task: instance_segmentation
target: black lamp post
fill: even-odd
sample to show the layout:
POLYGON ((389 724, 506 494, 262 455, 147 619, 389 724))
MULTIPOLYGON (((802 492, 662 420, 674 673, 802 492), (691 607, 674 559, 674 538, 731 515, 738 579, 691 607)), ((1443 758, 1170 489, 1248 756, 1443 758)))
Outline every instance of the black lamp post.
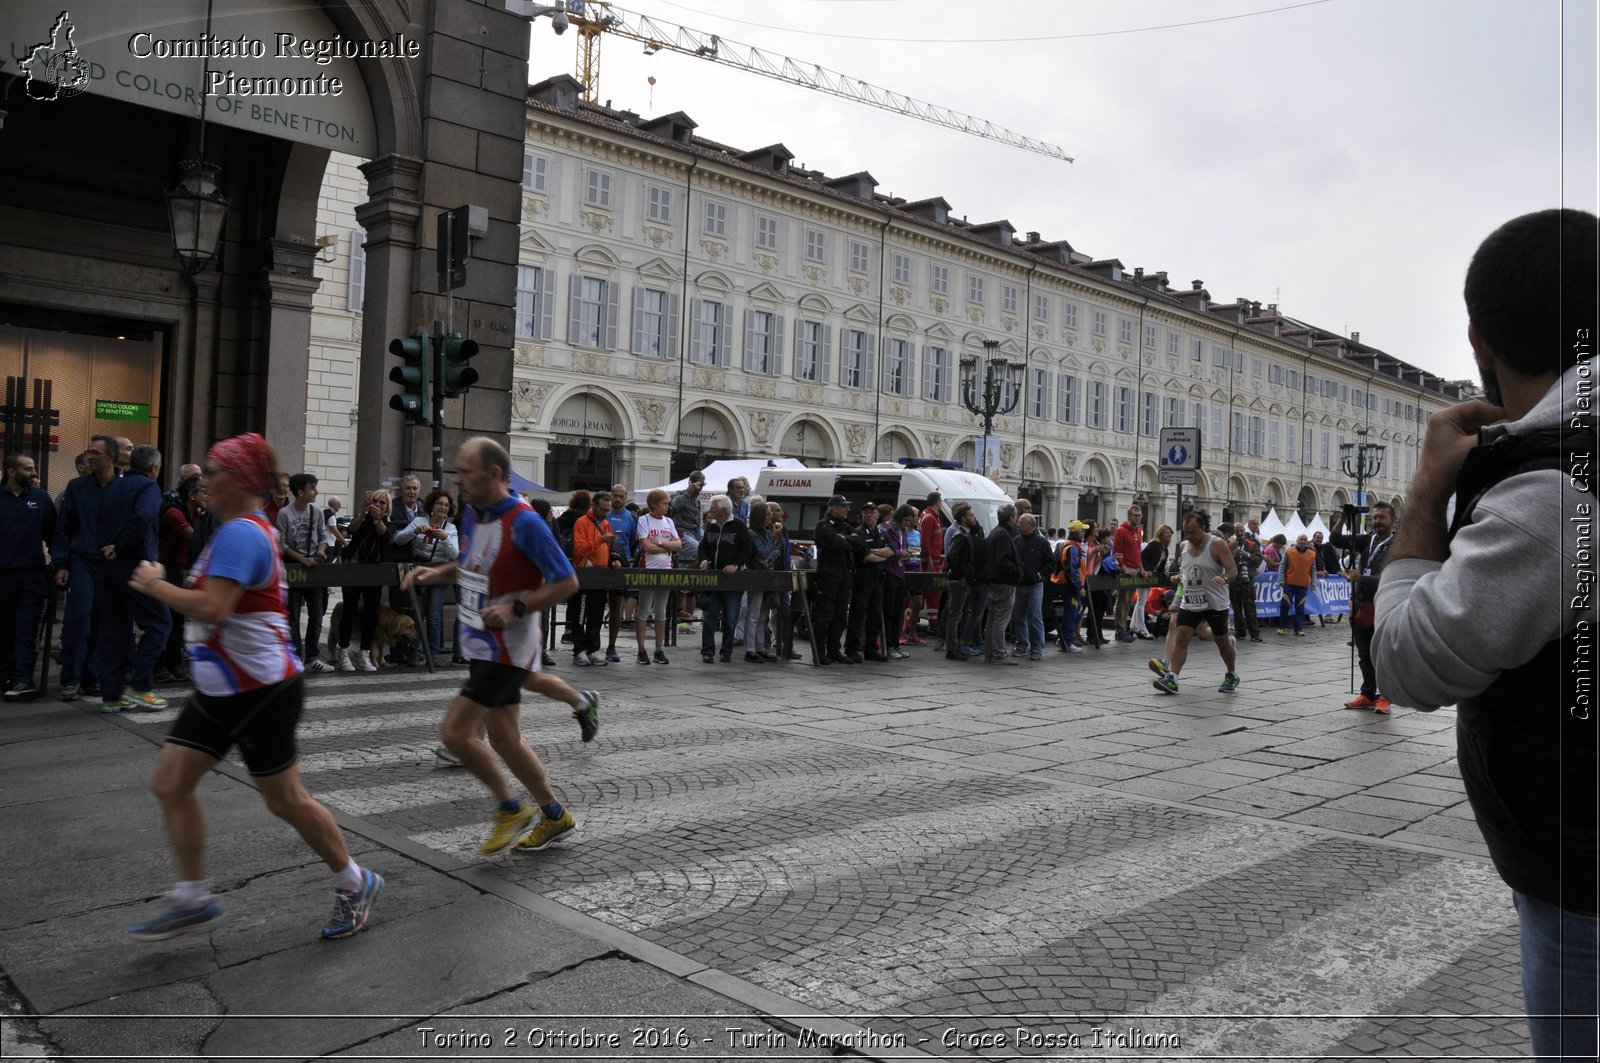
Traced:
POLYGON ((994 417, 1011 413, 1020 402, 1023 365, 995 355, 1000 341, 985 340, 981 381, 979 371, 979 357, 966 355, 960 360, 961 378, 961 398, 966 409, 983 419, 983 457, 987 457, 987 448, 993 434, 994 417))
POLYGON ((1356 531, 1360 531, 1365 522, 1363 516, 1370 508, 1366 503, 1365 484, 1367 480, 1375 477, 1382 468, 1386 449, 1386 445, 1366 443, 1365 438, 1369 432, 1366 426, 1356 428, 1358 442, 1340 444, 1340 463, 1345 474, 1355 479, 1357 488, 1356 531))

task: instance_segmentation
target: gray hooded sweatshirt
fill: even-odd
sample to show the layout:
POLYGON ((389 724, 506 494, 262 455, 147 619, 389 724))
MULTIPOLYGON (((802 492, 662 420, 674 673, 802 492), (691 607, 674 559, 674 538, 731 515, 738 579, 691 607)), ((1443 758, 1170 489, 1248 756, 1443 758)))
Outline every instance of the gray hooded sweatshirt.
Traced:
MULTIPOLYGON (((1431 710, 1486 691, 1501 673, 1530 662, 1549 642, 1573 630, 1580 621, 1595 622, 1593 535, 1595 499, 1568 471, 1550 469, 1514 475, 1485 492, 1470 523, 1450 542, 1450 555, 1444 563, 1413 558, 1391 560, 1386 564, 1377 596, 1373 656, 1380 690, 1393 702, 1431 710)), ((1523 419, 1485 427, 1481 442, 1569 424, 1576 414, 1593 411, 1594 360, 1572 366, 1523 419)))

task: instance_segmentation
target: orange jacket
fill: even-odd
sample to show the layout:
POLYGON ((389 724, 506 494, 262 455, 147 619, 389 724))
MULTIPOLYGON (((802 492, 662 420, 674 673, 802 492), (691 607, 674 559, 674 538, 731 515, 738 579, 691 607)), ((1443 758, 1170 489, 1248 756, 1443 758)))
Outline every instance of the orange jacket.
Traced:
POLYGON ((1285 553, 1282 565, 1282 582, 1287 586, 1308 587, 1312 582, 1317 554, 1315 550, 1310 548, 1303 551, 1291 546, 1285 553))
POLYGON ((610 561, 610 546, 601 536, 612 533, 609 521, 602 519, 597 526, 591 514, 585 514, 576 521, 573 527, 574 568, 594 567, 607 568, 610 561))

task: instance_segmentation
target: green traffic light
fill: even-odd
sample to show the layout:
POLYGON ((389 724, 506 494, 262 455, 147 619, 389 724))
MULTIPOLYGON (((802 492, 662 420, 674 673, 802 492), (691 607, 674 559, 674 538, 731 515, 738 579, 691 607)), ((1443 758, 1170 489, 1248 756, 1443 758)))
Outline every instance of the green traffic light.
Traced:
POLYGON ((391 396, 389 404, 391 408, 403 413, 411 423, 428 424, 432 419, 431 371, 432 365, 430 336, 420 332, 412 336, 394 339, 389 346, 389 352, 404 358, 406 365, 392 368, 388 376, 391 381, 402 385, 404 392, 391 396))
POLYGON ((470 366, 470 360, 478 354, 480 349, 476 341, 463 337, 458 333, 451 333, 443 339, 443 389, 446 396, 457 397, 466 393, 480 378, 478 371, 470 366))

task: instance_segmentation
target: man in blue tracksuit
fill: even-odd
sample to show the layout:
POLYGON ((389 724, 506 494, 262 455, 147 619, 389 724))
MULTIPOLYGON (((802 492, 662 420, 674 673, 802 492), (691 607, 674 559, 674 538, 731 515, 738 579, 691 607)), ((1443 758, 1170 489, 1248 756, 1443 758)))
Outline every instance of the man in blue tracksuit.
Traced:
POLYGON ((58 586, 66 589, 62 634, 61 695, 63 701, 74 701, 80 692, 98 692, 89 659, 96 587, 105 559, 99 547, 99 518, 107 488, 116 481, 117 442, 110 436, 94 436, 83 456, 89 471, 69 482, 60 502, 51 554, 58 586))
POLYGON ((101 685, 101 711, 116 712, 125 709, 145 711, 163 708, 167 702, 154 694, 153 669, 167 641, 172 621, 169 610, 153 597, 132 591, 129 582, 139 562, 158 560, 158 526, 161 496, 158 480, 162 455, 154 446, 134 446, 127 473, 106 489, 98 522, 100 550, 104 558, 94 602, 101 626, 93 658, 93 671, 101 685), (133 642, 132 630, 136 624, 142 634, 136 646, 133 642), (124 680, 130 688, 124 697, 124 680))
POLYGON ((0 488, 0 690, 5 701, 26 701, 37 697, 40 691, 33 681, 39 623, 45 596, 45 545, 54 538, 56 511, 48 493, 38 487, 36 464, 32 456, 18 453, 5 456, 3 484, 0 488))

